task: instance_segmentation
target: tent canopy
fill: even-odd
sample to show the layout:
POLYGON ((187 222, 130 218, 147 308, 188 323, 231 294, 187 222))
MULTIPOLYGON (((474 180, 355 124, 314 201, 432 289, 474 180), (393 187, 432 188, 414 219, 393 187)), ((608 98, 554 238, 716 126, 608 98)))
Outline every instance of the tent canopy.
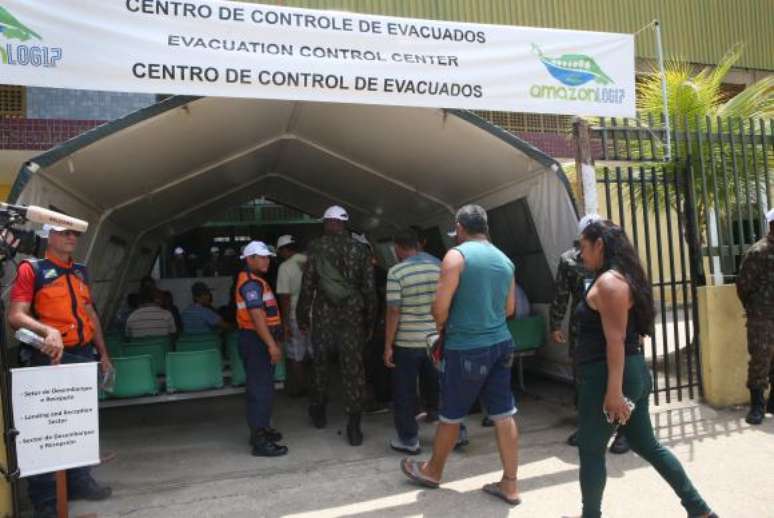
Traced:
POLYGON ((527 262, 537 259, 548 273, 555 268, 559 255, 572 242, 577 217, 565 177, 556 161, 512 135, 465 111, 250 99, 172 97, 160 103, 94 129, 29 161, 22 169, 11 194, 12 202, 45 206, 88 220, 91 225, 78 253, 90 266, 98 304, 104 312, 115 310, 127 284, 148 273, 161 241, 197 226, 227 208, 261 196, 317 216, 330 204, 340 204, 350 210, 352 226, 378 240, 409 224, 445 229, 452 223, 454 210, 465 203, 477 203, 503 214, 496 223, 505 250, 527 262))

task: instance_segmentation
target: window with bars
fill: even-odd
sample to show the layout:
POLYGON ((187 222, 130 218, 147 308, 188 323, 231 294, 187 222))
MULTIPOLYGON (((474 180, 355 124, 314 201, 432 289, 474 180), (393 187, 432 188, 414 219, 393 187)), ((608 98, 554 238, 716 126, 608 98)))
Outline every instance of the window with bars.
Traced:
POLYGON ((515 113, 511 112, 481 111, 477 111, 477 115, 498 126, 512 133, 522 132, 543 133, 572 133, 572 117, 564 115, 536 114, 515 113))
POLYGON ((0 118, 5 117, 26 117, 26 90, 24 86, 6 85, 0 85, 0 118))

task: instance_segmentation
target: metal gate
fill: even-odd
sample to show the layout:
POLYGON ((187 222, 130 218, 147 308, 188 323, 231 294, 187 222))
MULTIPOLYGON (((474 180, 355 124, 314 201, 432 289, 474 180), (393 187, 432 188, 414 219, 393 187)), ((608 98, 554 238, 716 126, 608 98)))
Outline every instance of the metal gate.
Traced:
POLYGON ((700 336, 696 288, 707 283, 706 268, 716 283, 733 282, 741 254, 764 233, 763 215, 770 204, 769 154, 774 136, 774 123, 765 124, 759 121, 697 120, 680 122, 671 132, 670 157, 665 144, 665 133, 656 121, 601 119, 589 130, 590 152, 597 160, 595 169, 599 213, 624 227, 638 252, 652 284, 656 303, 656 325, 654 335, 645 341, 645 353, 653 372, 655 404, 701 397, 700 336))

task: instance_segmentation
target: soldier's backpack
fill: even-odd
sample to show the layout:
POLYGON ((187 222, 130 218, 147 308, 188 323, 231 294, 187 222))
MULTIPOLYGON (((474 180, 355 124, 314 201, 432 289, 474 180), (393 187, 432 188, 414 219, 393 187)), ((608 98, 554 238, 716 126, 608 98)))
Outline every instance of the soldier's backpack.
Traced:
POLYGON ((319 286, 325 297, 328 301, 335 305, 342 305, 357 295, 358 293, 351 281, 342 274, 333 262, 327 256, 320 256, 317 261, 317 266, 319 278, 319 286))

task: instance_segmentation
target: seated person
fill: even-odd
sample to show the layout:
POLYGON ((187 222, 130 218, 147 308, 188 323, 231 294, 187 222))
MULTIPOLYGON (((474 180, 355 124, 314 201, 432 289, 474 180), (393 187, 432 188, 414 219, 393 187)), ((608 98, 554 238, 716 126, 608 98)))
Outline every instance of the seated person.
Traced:
POLYGON ((183 333, 184 329, 182 321, 181 314, 178 308, 175 304, 173 295, 170 291, 166 290, 161 290, 162 304, 162 308, 167 310, 171 312, 174 318, 178 334, 183 333))
POLYGON ((130 314, 139 307, 139 293, 128 293, 126 301, 126 305, 118 311, 111 326, 111 329, 119 331, 123 334, 125 330, 127 320, 130 314))
POLYGON ((526 294, 520 284, 516 283, 516 303, 517 301, 515 317, 517 319, 523 319, 529 317, 531 313, 531 306, 526 294))
POLYGON ((140 306, 130 314, 127 320, 125 333, 127 337, 134 338, 157 336, 165 336, 174 335, 178 332, 175 322, 174 317, 171 312, 161 307, 163 302, 162 293, 154 288, 146 286, 140 293, 140 306))
POLYGON ((210 289, 204 282, 195 282, 191 289, 194 302, 183 311, 182 316, 183 328, 187 334, 194 334, 211 333, 228 330, 229 326, 217 312, 212 307, 213 297, 210 289))

